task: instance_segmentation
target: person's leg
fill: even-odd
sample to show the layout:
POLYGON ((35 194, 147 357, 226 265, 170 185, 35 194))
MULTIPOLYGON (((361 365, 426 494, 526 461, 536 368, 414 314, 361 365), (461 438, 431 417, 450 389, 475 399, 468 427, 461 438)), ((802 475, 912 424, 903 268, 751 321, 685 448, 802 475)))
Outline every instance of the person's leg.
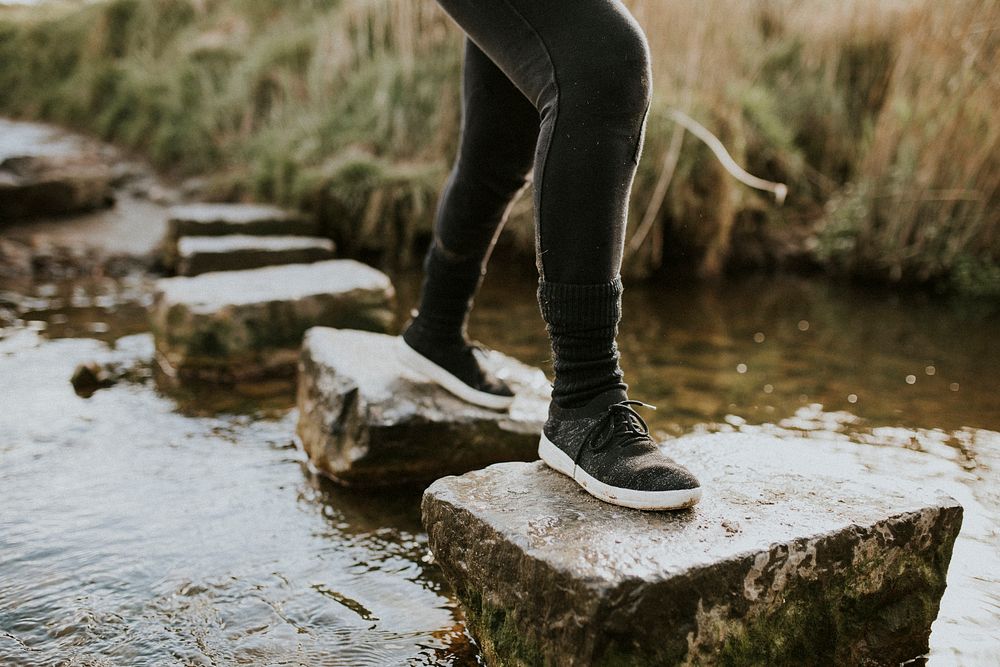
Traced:
POLYGON ((629 195, 641 149, 651 92, 650 62, 647 41, 638 25, 619 0, 439 0, 439 4, 533 104, 541 120, 534 165, 537 267, 539 274, 539 305, 553 344, 555 378, 548 418, 540 440, 539 455, 551 467, 577 480, 589 493, 610 502, 638 508, 664 509, 690 506, 701 497, 699 483, 688 471, 662 454, 626 394, 615 339, 621 312, 621 265, 629 195))
POLYGON ((462 122, 458 155, 438 204, 432 242, 424 260, 425 272, 419 307, 402 335, 408 345, 474 389, 501 395, 510 395, 509 389, 480 368, 466 335, 468 316, 495 242, 506 219, 514 196, 525 186, 532 165, 539 128, 538 114, 534 107, 495 64, 474 43, 467 39, 463 67, 462 96, 462 122))
POLYGON ((641 150, 651 86, 648 46, 640 28, 619 0, 438 0, 440 4, 536 107, 542 123, 535 153, 535 214, 540 307, 552 340, 555 379, 552 399, 562 407, 580 406, 609 389, 625 390, 615 339, 621 308, 620 270, 630 189, 641 150))

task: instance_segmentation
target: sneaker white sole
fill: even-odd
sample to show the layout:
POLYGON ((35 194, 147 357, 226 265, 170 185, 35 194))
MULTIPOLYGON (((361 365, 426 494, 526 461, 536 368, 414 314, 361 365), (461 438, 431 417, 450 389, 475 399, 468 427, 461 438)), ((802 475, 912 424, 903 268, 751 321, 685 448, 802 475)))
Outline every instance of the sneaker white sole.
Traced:
POLYGON ((397 337, 396 342, 398 359, 406 366, 429 379, 454 395, 472 404, 489 409, 498 410, 507 410, 514 401, 514 397, 501 396, 481 391, 469 386, 452 374, 422 355, 407 344, 401 337, 397 337))
POLYGON ((702 495, 701 488, 661 491, 643 491, 616 487, 599 481, 574 463, 568 455, 550 441, 543 433, 541 436, 538 455, 551 468, 573 479, 585 490, 593 496, 608 503, 640 510, 671 510, 691 507, 699 501, 702 495))

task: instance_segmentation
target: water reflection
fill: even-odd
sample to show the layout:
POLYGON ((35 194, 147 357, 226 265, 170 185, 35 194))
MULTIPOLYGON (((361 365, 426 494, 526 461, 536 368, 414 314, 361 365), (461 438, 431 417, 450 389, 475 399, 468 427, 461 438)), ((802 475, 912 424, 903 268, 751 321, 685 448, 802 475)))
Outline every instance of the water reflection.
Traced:
MULTIPOLYGON (((463 629, 460 611, 427 556, 426 538, 419 523, 419 489, 348 492, 311 472, 294 440, 293 392, 290 383, 228 388, 174 388, 147 378, 101 390, 88 399, 75 396, 68 380, 76 363, 93 360, 148 363, 153 353, 142 306, 149 300, 148 283, 139 278, 0 287, 0 488, 0 664, 46 665, 73 658, 80 664, 477 664, 479 656, 463 629)), ((632 394, 661 408, 647 417, 664 438, 702 431, 762 431, 781 437, 810 437, 881 446, 865 464, 945 488, 966 506, 966 518, 934 636, 931 664, 987 664, 998 656, 994 637, 1000 629, 1000 564, 996 551, 1000 510, 1000 406, 997 389, 1000 366, 991 334, 998 330, 997 312, 914 296, 875 295, 800 279, 752 280, 719 288, 628 289, 620 343, 632 394)), ((548 370, 549 351, 534 299, 535 282, 531 263, 501 262, 487 278, 471 328, 474 337, 548 370)), ((416 296, 419 274, 397 274, 401 320, 416 296)))

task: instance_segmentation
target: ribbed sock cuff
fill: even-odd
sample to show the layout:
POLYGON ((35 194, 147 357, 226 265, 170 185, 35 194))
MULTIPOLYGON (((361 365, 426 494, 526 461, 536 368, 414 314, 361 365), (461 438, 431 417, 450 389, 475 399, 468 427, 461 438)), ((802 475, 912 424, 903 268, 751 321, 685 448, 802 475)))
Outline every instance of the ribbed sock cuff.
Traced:
POLYGON ((622 279, 618 276, 611 281, 597 284, 580 284, 556 283, 540 280, 537 293, 540 310, 544 321, 551 327, 558 329, 587 329, 611 327, 617 326, 621 318, 621 299, 623 291, 622 279))
POLYGON ((484 276, 481 262, 476 260, 454 260, 438 249, 436 245, 432 245, 424 260, 425 271, 419 307, 404 336, 412 345, 422 344, 426 347, 435 341, 456 343, 465 340, 465 328, 474 297, 484 276))
POLYGON ((559 407, 568 408, 581 406, 598 394, 613 388, 627 390, 619 364, 619 354, 615 340, 622 310, 621 301, 623 289, 621 280, 619 275, 610 282, 596 284, 571 284, 540 281, 538 291, 539 306, 551 340, 555 378, 551 397, 559 407))

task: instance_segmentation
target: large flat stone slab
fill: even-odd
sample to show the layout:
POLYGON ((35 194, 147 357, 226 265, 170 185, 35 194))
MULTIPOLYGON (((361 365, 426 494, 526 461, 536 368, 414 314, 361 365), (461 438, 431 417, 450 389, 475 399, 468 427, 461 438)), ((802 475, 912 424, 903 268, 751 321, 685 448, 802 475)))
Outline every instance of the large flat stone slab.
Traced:
POLYGON ((8 157, 0 162, 0 223, 23 219, 28 219, 73 213, 108 207, 113 204, 112 171, 97 155, 86 153, 56 155, 29 155, 8 157))
POLYGON ((334 258, 334 243, 329 239, 305 236, 258 236, 235 234, 222 236, 197 236, 180 238, 177 243, 177 274, 184 276, 194 276, 213 271, 227 271, 249 269, 283 264, 310 263, 334 258))
POLYGON ((314 466, 333 478, 349 485, 380 485, 430 481, 443 475, 465 472, 499 461, 536 459, 539 433, 547 411, 549 385, 544 373, 493 350, 484 361, 516 390, 516 399, 508 412, 491 411, 460 400, 402 364, 396 357, 397 337, 356 331, 315 328, 306 333, 299 365, 298 405, 299 415, 298 432, 314 466))
POLYGON ((151 324, 161 365, 168 374, 219 381, 244 380, 259 377, 294 374, 300 344, 306 330, 317 325, 385 331, 392 325, 394 290, 388 277, 376 269, 352 260, 329 260, 310 264, 300 264, 236 271, 207 273, 199 276, 167 278, 157 281, 155 298, 151 311, 151 324))
POLYGON ((316 223, 300 213, 262 204, 234 204, 200 203, 172 207, 169 211, 168 220, 168 236, 175 239, 185 236, 217 236, 229 234, 258 235, 297 235, 312 236, 317 233, 316 223))
POLYGON ((702 502, 691 510, 669 513, 642 512, 603 504, 540 462, 495 464, 486 469, 436 481, 423 495, 423 518, 435 558, 465 606, 468 623, 491 665, 896 665, 927 652, 931 624, 936 616, 963 510, 955 501, 932 490, 871 473, 848 450, 852 447, 738 434, 684 437, 669 444, 670 453, 697 473, 706 490, 702 502))

